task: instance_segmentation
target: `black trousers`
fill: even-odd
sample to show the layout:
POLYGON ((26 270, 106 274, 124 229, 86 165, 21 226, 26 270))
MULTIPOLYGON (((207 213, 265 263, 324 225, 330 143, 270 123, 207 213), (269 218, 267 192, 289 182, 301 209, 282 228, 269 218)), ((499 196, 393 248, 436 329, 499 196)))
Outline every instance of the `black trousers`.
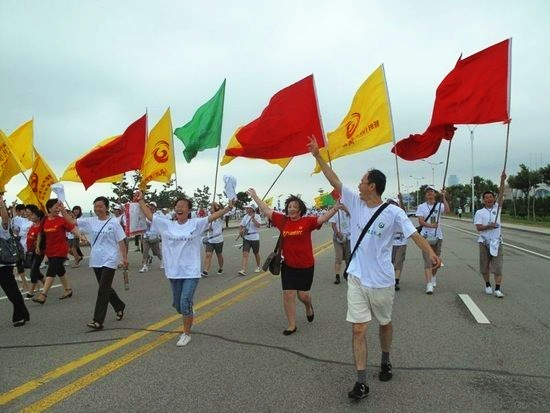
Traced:
POLYGON ((94 313, 94 320, 103 325, 106 316, 108 305, 110 302, 116 313, 117 312, 125 309, 125 305, 111 286, 115 273, 115 269, 104 267, 93 267, 94 273, 99 285, 97 298, 94 313))
POLYGON ((0 266, 0 285, 6 295, 13 305, 13 311, 12 322, 23 320, 30 321, 30 316, 27 309, 13 273, 13 266, 0 266))

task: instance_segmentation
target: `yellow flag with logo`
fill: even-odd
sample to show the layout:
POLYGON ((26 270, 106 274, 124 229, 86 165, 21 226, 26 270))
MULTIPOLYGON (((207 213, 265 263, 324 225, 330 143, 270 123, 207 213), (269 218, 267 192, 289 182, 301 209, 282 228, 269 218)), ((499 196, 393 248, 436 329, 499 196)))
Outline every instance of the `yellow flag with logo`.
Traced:
POLYGON ((264 200, 264 201, 267 206, 271 208, 273 204, 274 198, 275 197, 271 197, 264 200))
MULTIPOLYGON (((336 130, 327 134, 328 143, 325 148, 321 148, 320 153, 326 162, 344 156, 364 151, 377 146, 393 141, 394 133, 389 98, 386 85, 384 68, 381 64, 365 81, 359 88, 354 97, 348 113, 336 130)), ((314 173, 320 172, 320 166, 316 164, 314 173)))
POLYGON ((20 126, 13 132, 8 137, 13 154, 17 159, 24 171, 29 169, 32 167, 34 159, 33 142, 33 120, 29 120, 20 126))
POLYGON ((175 165, 173 141, 173 132, 170 111, 169 107, 165 113, 155 126, 150 131, 141 168, 142 179, 139 188, 144 189, 147 184, 152 181, 159 182, 169 182, 172 176, 175 172, 175 165))
MULTIPOLYGON (((289 158, 266 159, 262 159, 270 163, 278 165, 282 168, 285 168, 289 164, 293 157, 287 157, 289 158)), ((233 135, 231 137, 226 149, 241 148, 242 146, 238 140, 236 136, 239 131, 243 126, 237 128, 233 135)), ((224 155, 221 162, 220 161, 220 166, 224 166, 236 158, 233 156, 224 155)), ((248 158, 251 159, 256 159, 254 158, 248 158)))
MULTIPOLYGON (((92 149, 81 156, 67 167, 64 172, 60 179, 62 181, 77 182, 81 182, 81 179, 77 172, 75 165, 78 160, 84 157, 89 153, 102 147, 120 136, 121 135, 117 135, 105 139, 92 148, 92 149)), ((100 179, 95 182, 110 183, 117 182, 122 180, 124 174, 120 174, 100 179)))
POLYGON ((0 192, 5 192, 5 186, 11 179, 13 177, 19 173, 23 172, 23 167, 18 160, 14 154, 8 137, 0 130, 0 192))
POLYGON ((46 202, 50 197, 52 184, 58 182, 56 175, 43 158, 35 150, 35 159, 33 164, 31 173, 28 179, 29 183, 23 190, 18 193, 17 197, 25 204, 34 204, 43 208, 46 202))

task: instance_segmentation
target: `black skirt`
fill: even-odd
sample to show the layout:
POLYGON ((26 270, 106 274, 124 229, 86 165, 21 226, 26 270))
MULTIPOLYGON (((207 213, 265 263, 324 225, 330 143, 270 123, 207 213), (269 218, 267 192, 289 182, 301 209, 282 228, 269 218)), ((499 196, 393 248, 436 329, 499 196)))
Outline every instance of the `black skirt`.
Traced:
POLYGON ((311 288, 314 272, 314 266, 306 268, 294 268, 287 265, 283 261, 281 269, 281 274, 282 290, 288 290, 309 291, 311 288))

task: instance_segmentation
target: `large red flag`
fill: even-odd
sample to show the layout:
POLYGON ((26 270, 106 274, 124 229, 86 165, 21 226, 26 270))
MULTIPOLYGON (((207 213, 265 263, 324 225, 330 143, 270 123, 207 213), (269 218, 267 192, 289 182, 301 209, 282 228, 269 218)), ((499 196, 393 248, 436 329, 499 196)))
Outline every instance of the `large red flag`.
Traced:
POLYGON ((324 142, 316 96, 313 75, 311 75, 281 90, 272 97, 268 105, 263 111, 260 117, 243 127, 237 132, 236 137, 242 147, 227 148, 224 155, 231 156, 239 156, 264 159, 273 159, 290 157, 307 153, 308 136, 315 136, 320 147, 324 146, 324 142))
POLYGON ((446 76, 437 89, 432 118, 429 126, 424 134, 411 135, 396 144, 392 151, 402 158, 408 160, 427 158, 435 153, 443 139, 452 139, 455 129, 453 124, 482 124, 509 121, 510 57, 511 39, 507 39, 464 59, 459 58, 454 69, 446 76))
POLYGON ((100 179, 133 170, 140 169, 145 150, 146 139, 147 135, 147 126, 146 115, 143 116, 131 124, 122 135, 105 145, 91 152, 76 162, 76 169, 86 189, 90 187, 93 183, 100 179))

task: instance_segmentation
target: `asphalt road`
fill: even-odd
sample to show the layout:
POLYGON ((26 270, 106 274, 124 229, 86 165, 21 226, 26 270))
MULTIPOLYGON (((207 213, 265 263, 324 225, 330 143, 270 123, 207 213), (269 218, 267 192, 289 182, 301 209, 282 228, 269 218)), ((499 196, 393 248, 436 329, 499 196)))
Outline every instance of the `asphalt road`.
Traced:
MULTIPOLYGON (((346 284, 333 285, 333 254, 329 225, 314 233, 316 271, 312 290, 316 321, 307 324, 303 307, 298 306, 298 332, 290 337, 281 334, 286 325, 282 308, 280 279, 267 273, 251 274, 252 262, 247 277, 237 276, 241 258, 234 228, 225 232, 225 273, 201 280, 195 298, 196 320, 191 343, 183 348, 175 347, 182 319, 173 311, 169 286, 155 259, 150 272, 139 275, 140 255, 131 248, 130 291, 123 290, 122 273, 116 275, 115 287, 127 306, 124 319, 116 322, 114 311, 109 308, 104 331, 91 331, 85 326, 92 318, 97 286, 90 268, 68 269, 74 292, 72 299, 58 301, 62 288, 53 288, 44 306, 27 301, 32 321, 20 328, 11 327, 11 304, 0 296, 0 411, 78 411, 82 412, 143 411, 244 412, 429 411, 550 411, 550 336, 548 264, 550 257, 550 236, 505 229, 504 299, 485 295, 478 270, 476 237, 470 222, 446 220, 444 224, 443 267, 438 276, 438 285, 433 296, 424 295, 421 254, 412 241, 409 245, 402 280, 394 305, 394 340, 391 355, 395 378, 384 384, 377 379, 380 356, 377 325, 373 321, 368 330, 369 353, 368 378, 371 395, 360 402, 350 402, 346 396, 356 380, 351 351, 351 327, 346 321, 346 284), (479 325, 457 294, 468 294, 491 323, 479 325)), ((277 231, 265 228, 261 232, 262 259, 275 246, 277 231)))

